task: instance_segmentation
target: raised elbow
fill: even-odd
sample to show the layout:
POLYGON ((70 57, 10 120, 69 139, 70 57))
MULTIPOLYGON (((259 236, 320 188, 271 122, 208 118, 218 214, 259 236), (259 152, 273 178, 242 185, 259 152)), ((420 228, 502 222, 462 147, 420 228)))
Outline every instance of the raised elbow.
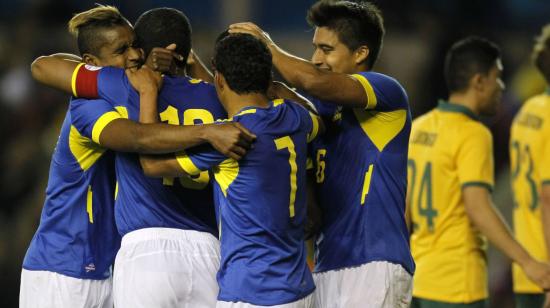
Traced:
POLYGON ((47 58, 47 56, 41 56, 34 60, 31 64, 31 74, 34 79, 40 82, 43 78, 43 74, 44 70, 43 65, 47 58))

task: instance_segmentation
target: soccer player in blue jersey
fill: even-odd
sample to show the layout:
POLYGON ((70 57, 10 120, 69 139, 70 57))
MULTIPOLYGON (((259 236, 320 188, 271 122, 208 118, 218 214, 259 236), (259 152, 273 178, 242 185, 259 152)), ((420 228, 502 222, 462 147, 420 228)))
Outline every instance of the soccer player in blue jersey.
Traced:
MULTIPOLYGON (((209 174, 205 172, 193 177, 154 179, 145 176, 141 168, 138 155, 118 152, 116 156, 116 170, 119 187, 115 205, 115 217, 118 230, 122 236, 122 245, 115 262, 114 283, 115 307, 178 307, 184 305, 195 307, 211 307, 215 305, 218 288, 215 277, 219 264, 219 245, 214 213, 212 188, 209 184, 209 174)), ((159 96, 160 119, 170 124, 184 124, 213 123, 214 119, 225 118, 226 114, 216 96, 215 88, 211 85, 185 76, 183 67, 191 46, 189 22, 183 13, 174 9, 162 8, 146 12, 136 21, 135 30, 139 46, 149 55, 154 46, 167 46, 174 42, 177 47, 175 51, 183 57, 174 71, 178 76, 164 78, 164 86, 159 96)), ((74 69, 73 78, 62 77, 57 84, 58 88, 65 89, 72 79, 72 90, 76 95, 91 98, 101 97, 114 106, 121 116, 137 121, 139 117, 139 93, 133 89, 123 70, 110 67, 104 68, 76 65, 68 61, 58 61, 57 65, 74 69)), ((241 131, 240 138, 226 154, 238 160, 245 152, 253 136, 235 122, 226 124, 241 131)))
MULTIPOLYGON (((306 217, 306 168, 307 142, 315 137, 319 129, 319 121, 304 108, 292 102, 279 99, 270 102, 266 94, 270 83, 272 63, 270 52, 261 41, 249 35, 238 34, 225 37, 216 44, 214 60, 215 75, 214 80, 219 99, 227 111, 231 121, 241 123, 257 136, 253 149, 239 162, 225 157, 211 148, 196 148, 168 157, 144 156, 142 162, 145 173, 151 176, 170 176, 199 175, 201 171, 211 169, 214 176, 217 211, 221 243, 221 263, 218 278, 220 289, 217 307, 312 307, 313 280, 306 263, 303 228, 306 217)), ((144 103, 142 96, 141 122, 151 123, 156 121, 157 115, 155 100, 144 103)))
MULTIPOLYGON (((156 153, 170 152, 208 141, 221 147, 223 152, 229 153, 235 150, 242 153, 237 139, 229 140, 242 132, 239 128, 221 125, 188 126, 144 125, 123 118, 123 109, 103 100, 72 99, 52 160, 46 200, 39 228, 32 241, 23 264, 20 303, 20 307, 112 307, 110 268, 120 244, 120 236, 116 230, 114 220, 115 176, 114 155, 107 149, 156 153)), ((141 54, 133 47, 134 36, 131 26, 114 7, 99 7, 74 16, 69 25, 70 31, 76 34, 83 60, 88 64, 124 67, 135 67, 141 54)), ((55 76, 49 76, 56 71, 41 64, 37 73, 36 62, 33 66, 33 75, 39 74, 47 84, 65 89, 71 87, 71 74, 61 67, 55 76)), ((74 71, 75 62, 69 62, 74 71)))
POLYGON ((230 32, 250 33, 264 40, 272 52, 274 66, 290 84, 319 99, 316 105, 327 126, 327 133, 312 147, 317 167, 317 195, 323 214, 323 224, 316 242, 316 263, 314 276, 317 288, 315 298, 317 307, 407 307, 411 300, 411 281, 415 267, 409 248, 409 236, 404 216, 407 179, 407 157, 411 118, 406 92, 394 78, 372 71, 381 48, 384 34, 383 20, 380 11, 371 3, 358 4, 346 1, 328 2, 321 1, 312 6, 308 13, 308 20, 315 28, 313 43, 315 50, 310 62, 291 55, 281 49, 256 25, 249 23, 231 24, 230 32))

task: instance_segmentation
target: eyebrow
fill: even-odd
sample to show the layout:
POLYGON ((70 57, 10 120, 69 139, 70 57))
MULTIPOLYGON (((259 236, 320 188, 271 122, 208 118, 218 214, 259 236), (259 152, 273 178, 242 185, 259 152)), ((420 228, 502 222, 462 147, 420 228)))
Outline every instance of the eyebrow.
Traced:
POLYGON ((322 44, 317 44, 313 43, 314 46, 317 47, 324 49, 334 49, 334 47, 333 46, 321 43, 322 44))

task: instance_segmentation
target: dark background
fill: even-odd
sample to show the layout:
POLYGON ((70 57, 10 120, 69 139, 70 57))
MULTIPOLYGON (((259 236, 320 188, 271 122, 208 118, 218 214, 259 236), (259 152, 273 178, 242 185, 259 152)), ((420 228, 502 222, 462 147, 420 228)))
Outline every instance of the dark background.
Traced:
MULTIPOLYGON (((38 224, 48 175, 49 162, 67 106, 68 95, 39 85, 30 78, 30 64, 36 57, 57 52, 76 52, 76 42, 66 31, 66 24, 73 14, 94 7, 94 1, 43 0, 0 1, 0 145, 2 149, 0 158, 0 307, 17 307, 21 263, 29 242, 38 224)), ((442 71, 444 54, 453 42, 467 35, 474 34, 486 37, 498 43, 503 49, 504 79, 507 86, 499 114, 485 121, 494 134, 494 143, 497 181, 494 200, 509 222, 512 205, 509 182, 508 153, 508 139, 511 119, 526 98, 544 90, 545 82, 532 65, 530 56, 534 39, 543 24, 550 22, 550 0, 449 0, 445 1, 431 0, 381 0, 377 2, 384 14, 387 31, 380 60, 376 70, 396 77, 406 88, 415 117, 433 108, 439 99, 447 96, 442 71)), ((290 52, 306 58, 312 54, 311 40, 313 32, 305 20, 306 11, 315 0, 193 0, 167 1, 135 0, 131 1, 105 1, 100 3, 115 5, 133 23, 142 12, 155 7, 164 6, 177 8, 187 13, 193 27, 193 41, 195 50, 207 64, 212 54, 213 40, 232 22, 253 21, 270 33, 273 39, 290 52)), ((490 250, 490 283, 492 307, 513 307, 509 263, 500 253, 490 250)))

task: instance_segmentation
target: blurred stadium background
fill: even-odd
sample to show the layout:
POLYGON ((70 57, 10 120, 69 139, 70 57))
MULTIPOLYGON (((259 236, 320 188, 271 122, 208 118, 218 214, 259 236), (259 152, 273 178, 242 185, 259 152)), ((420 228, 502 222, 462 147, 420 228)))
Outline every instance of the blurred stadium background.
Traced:
MULTIPOLYGON (((0 307, 17 307, 21 263, 29 242, 38 224, 48 176, 49 162, 66 109, 68 96, 37 84, 30 77, 30 64, 37 56, 59 52, 76 52, 76 43, 66 30, 66 23, 74 13, 94 7, 94 1, 43 0, 0 1, 0 144, 1 150, 0 161, 0 307)), ((545 89, 544 81, 532 65, 530 55, 534 37, 543 24, 550 22, 550 1, 536 0, 414 0, 375 0, 383 11, 387 31, 380 60, 376 70, 396 77, 407 89, 414 117, 427 111, 436 105, 438 99, 447 97, 442 70, 444 51, 456 40, 470 34, 480 35, 495 41, 503 48, 504 78, 507 86, 499 114, 485 121, 494 134, 497 182, 494 201, 510 222, 512 199, 509 187, 508 150, 509 127, 515 113, 526 98, 545 89)), ((165 6, 177 8, 185 12, 190 18, 194 33, 193 40, 195 52, 208 64, 215 37, 231 23, 241 21, 253 21, 270 33, 273 39, 290 52, 309 58, 312 51, 311 43, 312 31, 305 21, 306 10, 316 0, 156 0, 104 1, 100 3, 115 5, 132 23, 143 12, 154 7, 165 6)), ((489 255, 491 307, 513 307, 509 262, 500 254, 491 249, 489 255)))

